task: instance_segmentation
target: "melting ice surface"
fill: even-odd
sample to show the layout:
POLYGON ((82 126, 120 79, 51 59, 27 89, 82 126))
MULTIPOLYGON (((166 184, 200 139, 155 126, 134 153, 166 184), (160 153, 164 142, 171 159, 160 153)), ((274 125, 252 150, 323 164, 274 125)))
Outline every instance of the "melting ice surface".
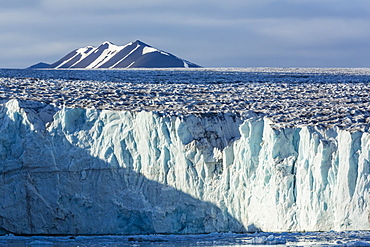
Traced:
POLYGON ((370 71, 362 69, 352 70, 257 70, 199 70, 47 71, 1 70, 0 93, 3 103, 0 107, 0 161, 0 232, 7 235, 0 238, 0 244, 15 241, 37 245, 78 241, 105 241, 112 243, 119 241, 141 245, 172 243, 186 245, 182 241, 196 245, 229 245, 264 244, 303 245, 310 240, 325 245, 367 245, 370 226, 369 190, 370 186, 370 138, 369 133, 370 71), (14 237, 10 234, 63 234, 76 236, 90 234, 126 234, 134 237, 81 237, 64 238, 32 237, 28 238, 14 237), (322 233, 262 233, 251 235, 235 235, 234 233, 257 231, 277 232, 326 231, 322 233), (156 235, 152 234, 201 234, 197 235, 156 235))

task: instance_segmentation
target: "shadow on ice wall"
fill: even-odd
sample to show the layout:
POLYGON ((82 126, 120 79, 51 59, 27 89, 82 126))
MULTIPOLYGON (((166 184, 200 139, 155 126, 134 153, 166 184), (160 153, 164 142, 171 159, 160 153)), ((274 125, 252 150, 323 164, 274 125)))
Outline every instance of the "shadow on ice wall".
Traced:
POLYGON ((223 232, 229 231, 244 232, 245 228, 229 214, 211 203, 198 200, 187 194, 168 186, 150 180, 140 174, 129 169, 117 167, 89 154, 85 149, 74 146, 63 136, 55 136, 44 129, 38 129, 28 120, 29 116, 18 105, 17 101, 10 101, 7 106, 0 108, 0 195, 0 232, 5 233, 9 232, 17 234, 143 234, 158 233, 177 234, 223 232))

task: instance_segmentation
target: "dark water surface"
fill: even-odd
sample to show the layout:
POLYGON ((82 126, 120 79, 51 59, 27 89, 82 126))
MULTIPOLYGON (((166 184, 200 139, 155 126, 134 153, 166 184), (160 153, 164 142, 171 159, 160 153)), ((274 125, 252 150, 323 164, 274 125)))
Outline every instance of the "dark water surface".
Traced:
POLYGON ((239 234, 227 233, 221 234, 217 233, 200 235, 147 235, 125 236, 113 236, 109 235, 103 236, 63 236, 59 237, 55 236, 16 236, 12 235, 0 236, 0 246, 12 246, 16 247, 31 246, 123 246, 136 246, 140 247, 147 246, 157 247, 162 246, 172 246, 176 247, 195 246, 232 246, 236 247, 247 246, 370 246, 370 232, 362 231, 356 231, 354 232, 318 232, 296 233, 267 233, 239 234))
POLYGON ((0 69, 0 77, 19 78, 59 79, 72 80, 85 80, 114 82, 137 83, 161 83, 170 84, 174 83, 211 84, 259 82, 268 82, 277 83, 281 82, 292 83, 330 83, 343 82, 352 83, 361 82, 365 83, 370 82, 370 69, 329 69, 299 68, 295 69, 289 68, 226 68, 203 69, 143 69, 109 70, 49 70, 11 69, 0 69))

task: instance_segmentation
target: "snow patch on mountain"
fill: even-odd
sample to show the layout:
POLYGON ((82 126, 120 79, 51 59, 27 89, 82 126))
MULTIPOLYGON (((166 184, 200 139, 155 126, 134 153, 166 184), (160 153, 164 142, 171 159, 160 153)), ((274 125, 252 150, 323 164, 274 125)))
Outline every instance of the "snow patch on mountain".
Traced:
POLYGON ((148 53, 154 52, 158 52, 158 50, 152 47, 147 47, 147 46, 143 48, 142 55, 144 55, 148 53))
MULTIPOLYGON (((137 50, 137 49, 141 46, 137 44, 135 48, 131 50, 128 54, 121 59, 112 66, 114 68, 119 64, 121 63, 128 57, 137 50)), ((131 62, 131 64, 125 68, 129 68, 135 61, 132 61, 134 62, 131 62)))
POLYGON ((60 68, 62 67, 69 62, 74 59, 78 57, 79 55, 79 59, 70 66, 73 66, 78 63, 84 59, 89 55, 95 51, 94 47, 90 46, 88 46, 86 47, 77 49, 76 52, 76 54, 70 58, 59 64, 56 68, 60 68))
MULTIPOLYGON (((101 45, 103 46, 107 45, 108 46, 101 54, 101 55, 85 68, 93 69, 91 68, 97 68, 109 60, 120 51, 122 50, 129 45, 121 46, 114 45, 113 43, 106 41, 108 42, 105 42, 101 45)), ((97 52, 97 49, 95 49, 94 52, 97 52)))

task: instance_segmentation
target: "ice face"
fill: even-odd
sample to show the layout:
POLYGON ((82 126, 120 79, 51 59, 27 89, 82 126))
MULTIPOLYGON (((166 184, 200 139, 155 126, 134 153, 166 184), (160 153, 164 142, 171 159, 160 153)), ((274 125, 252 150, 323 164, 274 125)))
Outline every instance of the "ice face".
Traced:
POLYGON ((21 108, 17 100, 11 100, 0 108, 1 127, 0 136, 1 173, 0 178, 0 228, 4 232, 23 234, 119 234, 232 232, 253 231, 317 231, 340 230, 370 230, 369 209, 370 170, 369 161, 370 140, 368 132, 351 132, 336 128, 322 130, 318 127, 274 128, 270 118, 252 117, 243 120, 230 113, 177 116, 163 115, 152 112, 137 112, 65 108, 56 112, 52 121, 44 125, 50 118, 31 108, 21 108))

